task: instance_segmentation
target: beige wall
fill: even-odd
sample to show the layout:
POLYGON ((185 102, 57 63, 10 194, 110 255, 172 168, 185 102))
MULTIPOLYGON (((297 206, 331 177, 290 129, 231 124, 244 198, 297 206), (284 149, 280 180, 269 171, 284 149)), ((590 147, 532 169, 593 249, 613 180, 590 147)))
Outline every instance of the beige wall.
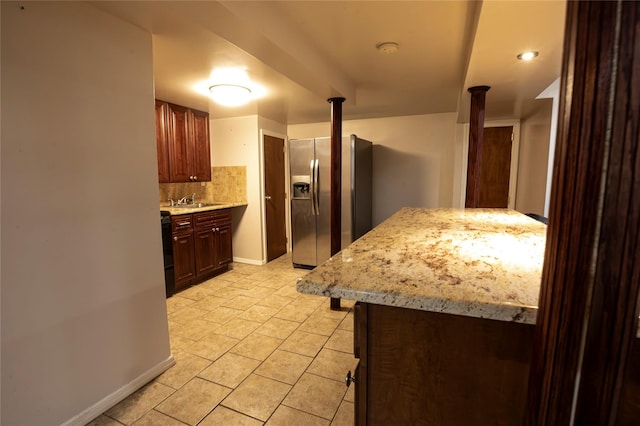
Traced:
POLYGON ((262 117, 258 117, 259 123, 259 127, 263 132, 267 132, 269 134, 282 135, 286 135, 287 129, 287 125, 279 122, 262 117))
POLYGON ((152 36, 83 2, 2 3, 1 179, 2 183, 1 299, 2 347, 2 425, 84 424, 171 365, 167 325, 158 205, 152 77, 152 36))
MULTIPOLYGON (((373 142, 373 218, 374 226, 380 223, 402 207, 406 206, 425 207, 451 207, 453 202, 453 183, 455 138, 456 132, 456 113, 436 114, 356 120, 344 120, 343 125, 343 135, 353 134, 373 142)), ((289 139, 330 136, 330 122, 294 125, 287 126, 289 139)))
POLYGON ((264 256, 261 238, 256 237, 262 235, 261 212, 261 192, 259 183, 261 178, 259 143, 258 116, 252 115, 237 118, 215 119, 210 119, 211 150, 212 166, 246 166, 247 192, 247 207, 233 208, 233 220, 234 224, 233 241, 234 260, 245 263, 262 264, 264 256))
POLYGON ((519 164, 516 199, 516 210, 525 213, 533 213, 544 215, 545 197, 551 125, 552 103, 551 99, 538 100, 540 107, 532 114, 521 121, 520 144, 519 164))

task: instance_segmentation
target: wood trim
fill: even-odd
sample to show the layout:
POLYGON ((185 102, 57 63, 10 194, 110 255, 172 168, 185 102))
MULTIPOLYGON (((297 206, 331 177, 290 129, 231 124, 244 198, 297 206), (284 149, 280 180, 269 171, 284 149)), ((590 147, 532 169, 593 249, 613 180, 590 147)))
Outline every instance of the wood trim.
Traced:
POLYGON ((482 157, 482 145, 484 124, 485 106, 485 100, 486 92, 491 88, 488 86, 475 86, 468 89, 471 94, 470 122, 467 173, 467 181, 465 207, 470 208, 475 208, 479 206, 480 178, 480 173, 482 157))
POLYGON ((640 99, 637 95, 640 91, 640 3, 617 0, 610 2, 568 2, 561 86, 560 118, 554 168, 549 224, 533 356, 529 385, 526 425, 615 424, 619 409, 620 391, 623 387, 632 344, 638 328, 638 300, 640 293, 640 263, 636 260, 640 249, 640 99))
MULTIPOLYGON (((341 190, 342 182, 341 178, 342 168, 342 104, 345 100, 345 98, 340 97, 328 98, 328 101, 331 105, 331 190, 330 203, 331 211, 330 215, 331 231, 331 257, 341 250, 341 219, 342 215, 341 206, 341 190)), ((332 309, 340 309, 340 298, 331 298, 330 305, 332 309)))
POLYGON ((331 254, 332 256, 341 250, 341 186, 342 156, 342 103, 346 98, 329 98, 328 100, 331 105, 331 204, 331 254))

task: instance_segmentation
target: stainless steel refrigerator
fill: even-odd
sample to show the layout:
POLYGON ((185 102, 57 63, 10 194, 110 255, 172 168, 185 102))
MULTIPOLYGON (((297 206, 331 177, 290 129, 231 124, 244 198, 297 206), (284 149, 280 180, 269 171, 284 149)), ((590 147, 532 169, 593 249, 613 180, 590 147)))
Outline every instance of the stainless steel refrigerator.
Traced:
MULTIPOLYGON (((292 259, 294 266, 312 268, 329 259, 331 246, 330 221, 330 137, 321 138, 289 140, 291 200, 292 259)), ((371 229, 372 223, 372 143, 353 135, 342 138, 342 194, 341 247, 344 248, 371 229)))

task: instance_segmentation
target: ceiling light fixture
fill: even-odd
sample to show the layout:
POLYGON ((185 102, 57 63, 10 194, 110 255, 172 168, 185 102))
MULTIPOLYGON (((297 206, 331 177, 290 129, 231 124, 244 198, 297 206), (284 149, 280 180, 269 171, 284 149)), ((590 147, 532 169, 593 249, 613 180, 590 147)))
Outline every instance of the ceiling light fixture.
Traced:
POLYGON ((209 87, 209 91, 214 102, 224 106, 240 106, 249 102, 252 98, 252 91, 247 87, 235 84, 216 84, 209 87))
POLYGON ((517 58, 520 60, 529 61, 533 59, 539 55, 539 52, 535 51, 526 51, 528 52, 524 52, 517 55, 517 58))
POLYGON ((398 50, 398 43, 394 42, 381 42, 377 44, 376 45, 377 50, 385 54, 393 54, 397 52, 398 50))

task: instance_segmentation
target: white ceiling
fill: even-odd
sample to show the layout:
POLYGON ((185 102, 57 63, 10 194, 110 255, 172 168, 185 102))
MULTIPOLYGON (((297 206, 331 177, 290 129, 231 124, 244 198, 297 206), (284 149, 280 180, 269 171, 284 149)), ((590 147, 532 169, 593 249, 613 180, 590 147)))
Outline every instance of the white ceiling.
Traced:
POLYGON ((337 96, 346 97, 343 113, 345 119, 434 113, 459 111, 459 121, 465 121, 468 114, 468 87, 479 85, 492 86, 487 94, 486 119, 520 118, 535 108, 535 98, 560 75, 565 1, 486 1, 227 1, 91 2, 96 6, 153 33, 155 89, 157 98, 207 111, 214 117, 228 117, 255 114, 288 124, 329 121, 330 108, 326 98, 337 96), (238 67, 246 69, 251 79, 264 87, 266 94, 248 106, 236 108, 220 107, 194 88, 199 84, 205 84, 215 67, 238 67), (376 43, 392 40, 400 45, 397 54, 386 55, 376 50, 376 43), (540 56, 530 63, 518 61, 515 54, 528 49, 539 50, 540 56))

